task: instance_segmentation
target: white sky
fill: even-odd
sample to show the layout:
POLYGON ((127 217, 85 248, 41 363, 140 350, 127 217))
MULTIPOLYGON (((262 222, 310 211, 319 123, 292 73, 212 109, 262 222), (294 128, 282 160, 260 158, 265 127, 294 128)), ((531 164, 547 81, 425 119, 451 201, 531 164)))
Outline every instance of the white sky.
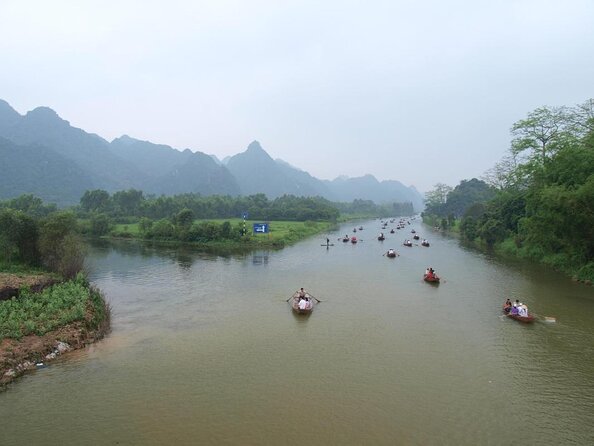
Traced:
POLYGON ((49 1, 1 0, 0 5, 0 96, 22 114, 42 104, 50 107, 71 124, 110 140, 123 134, 150 141, 214 154, 221 158, 241 152, 256 138, 273 158, 280 158, 322 179, 371 173, 379 179, 396 179, 425 191, 440 181, 455 186, 460 180, 480 176, 502 157, 509 146, 511 124, 541 105, 574 105, 594 96, 594 0, 554 0, 298 1, 183 1, 179 0, 157 1, 49 1))

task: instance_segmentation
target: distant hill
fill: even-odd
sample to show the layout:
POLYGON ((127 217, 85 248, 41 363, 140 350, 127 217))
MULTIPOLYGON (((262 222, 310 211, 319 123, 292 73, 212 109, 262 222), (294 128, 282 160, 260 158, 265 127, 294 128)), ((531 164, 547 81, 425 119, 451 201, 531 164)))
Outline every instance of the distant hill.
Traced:
POLYGON ((273 160, 262 148, 258 141, 253 141, 244 152, 231 157, 226 163, 227 167, 237 180, 243 195, 263 193, 272 198, 288 194, 299 196, 328 196, 327 191, 322 182, 312 177, 307 173, 294 168, 286 163, 273 160))
POLYGON ((407 187, 398 181, 393 180, 379 181, 372 175, 367 174, 361 177, 350 178, 344 177, 340 177, 332 181, 327 182, 328 188, 338 201, 351 201, 355 199, 361 199, 372 200, 378 203, 397 202, 411 202, 416 210, 420 211, 423 207, 423 199, 420 193, 413 187, 407 187))
POLYGON ((207 195, 219 194, 230 195, 263 193, 272 198, 288 194, 299 196, 321 196, 334 201, 351 201, 358 198, 378 202, 412 202, 416 210, 422 209, 422 197, 414 187, 407 187, 396 181, 379 181, 371 175, 355 178, 340 177, 332 181, 321 180, 279 159, 273 160, 256 140, 243 152, 220 161, 216 156, 188 150, 181 151, 167 145, 138 140, 125 135, 108 142, 99 136, 74 127, 49 107, 39 107, 22 116, 5 101, 0 100, 0 160, 4 172, 0 179, 0 198, 11 198, 24 193, 32 193, 47 201, 62 205, 77 204, 85 191, 91 189, 103 189, 111 193, 131 188, 154 194, 177 194, 191 192, 207 195))
POLYGON ((78 200, 85 190, 94 189, 95 185, 90 179, 85 171, 76 164, 50 149, 34 145, 28 146, 20 146, 0 136, 0 164, 2 168, 0 176, 0 199, 4 200, 16 197, 25 193, 37 196, 48 202, 55 203, 61 206, 69 205, 78 200))
POLYGON ((226 195, 239 195, 240 189, 235 179, 229 171, 218 163, 212 157, 201 152, 193 152, 187 149, 182 152, 169 146, 156 144, 146 141, 140 141, 125 135, 112 141, 110 149, 113 153, 127 161, 132 163, 151 179, 147 181, 141 189, 149 193, 170 195, 191 192, 207 195, 221 194, 226 195))

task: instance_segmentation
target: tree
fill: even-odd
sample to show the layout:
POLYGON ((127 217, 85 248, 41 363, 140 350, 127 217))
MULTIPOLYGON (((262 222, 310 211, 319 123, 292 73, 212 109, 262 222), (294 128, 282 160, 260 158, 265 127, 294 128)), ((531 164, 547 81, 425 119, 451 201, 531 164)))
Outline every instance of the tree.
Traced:
POLYGON ((11 263, 14 258, 28 264, 34 264, 38 262, 38 251, 37 247, 38 237, 38 228, 36 222, 29 216, 23 212, 10 209, 0 210, 0 259, 4 259, 7 263, 11 263))
POLYGON ((109 203, 110 197, 109 193, 104 190, 93 190, 91 191, 87 190, 83 195, 80 200, 80 204, 82 209, 88 212, 93 211, 105 211, 107 208, 109 203))
POLYGON ((109 218, 106 214, 102 213, 94 213, 91 217, 90 221, 91 229, 91 234, 95 236, 99 236, 106 235, 109 231, 111 226, 111 222, 109 218))
POLYGON ((123 215, 130 216, 135 216, 137 215, 141 205, 141 203, 144 199, 143 192, 135 189, 130 189, 125 191, 119 191, 113 194, 112 199, 116 207, 117 211, 123 215))
POLYGON ((175 218, 175 222, 178 227, 182 228, 187 229, 191 226, 194 219, 194 213, 189 208, 184 208, 176 214, 175 218))
POLYGON ((77 223, 75 215, 70 212, 57 212, 48 216, 40 225, 40 232, 39 247, 43 263, 49 269, 59 273, 68 278, 72 278, 83 269, 84 253, 83 246, 77 232, 77 223))
POLYGON ((512 153, 516 155, 529 151, 529 158, 538 161, 539 164, 544 165, 551 155, 557 151, 571 135, 568 126, 571 121, 570 115, 566 107, 541 107, 528 114, 527 118, 516 122, 512 127, 511 132, 513 137, 511 145, 512 153))
POLYGON ((426 193, 425 196, 426 212, 430 214, 441 215, 442 213, 442 206, 446 203, 448 194, 452 191, 452 187, 449 186, 443 183, 437 183, 432 190, 426 193))

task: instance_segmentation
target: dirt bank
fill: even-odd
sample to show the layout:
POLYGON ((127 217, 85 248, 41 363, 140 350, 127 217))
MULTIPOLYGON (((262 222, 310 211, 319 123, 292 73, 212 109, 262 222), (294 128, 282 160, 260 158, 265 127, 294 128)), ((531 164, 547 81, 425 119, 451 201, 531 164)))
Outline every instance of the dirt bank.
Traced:
POLYGON ((90 301, 87 305, 87 309, 84 320, 80 320, 64 326, 40 336, 34 335, 24 336, 20 339, 6 338, 0 341, 0 392, 6 384, 25 373, 49 362, 69 351, 81 348, 104 337, 110 327, 110 311, 105 299, 101 297, 103 307, 101 313, 106 316, 97 324, 96 309, 90 301))

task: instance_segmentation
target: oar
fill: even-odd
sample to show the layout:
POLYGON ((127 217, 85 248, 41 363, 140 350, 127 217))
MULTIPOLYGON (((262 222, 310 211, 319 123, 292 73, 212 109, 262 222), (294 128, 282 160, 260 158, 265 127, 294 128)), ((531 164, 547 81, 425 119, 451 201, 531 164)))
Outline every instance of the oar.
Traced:
POLYGON ((286 301, 287 302, 291 299, 295 297, 294 295, 290 296, 286 301))
POLYGON ((322 301, 318 299, 314 296, 308 293, 309 295, 309 297, 311 297, 317 301, 318 303, 321 302, 322 302, 322 301))

